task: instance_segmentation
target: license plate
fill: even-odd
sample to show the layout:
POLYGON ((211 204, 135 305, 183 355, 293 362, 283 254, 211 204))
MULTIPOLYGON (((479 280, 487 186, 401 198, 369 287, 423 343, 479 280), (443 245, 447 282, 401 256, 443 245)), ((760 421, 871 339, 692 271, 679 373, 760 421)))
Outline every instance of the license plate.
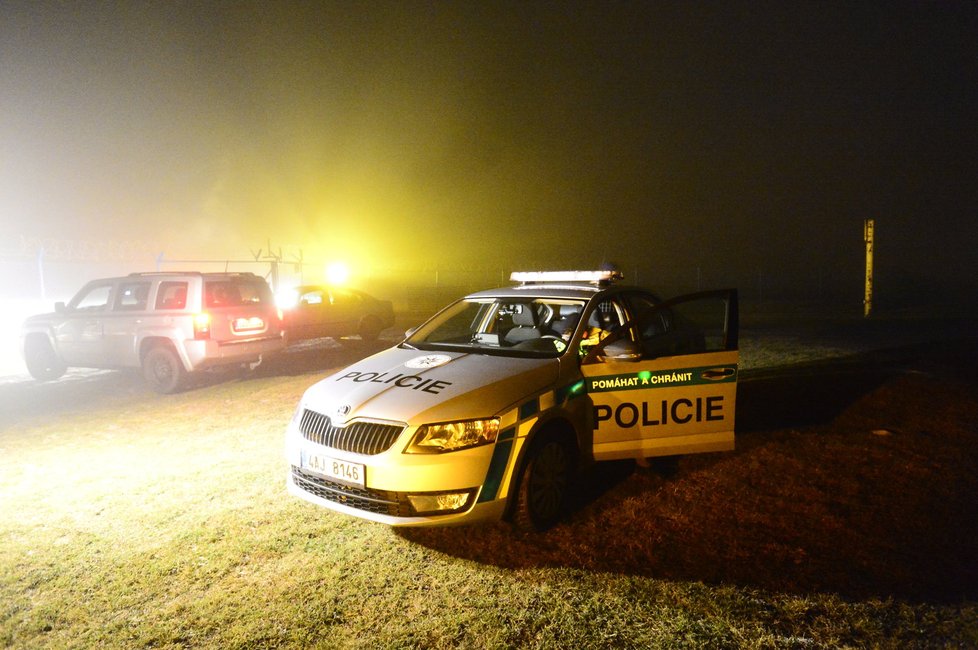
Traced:
POLYGON ((236 318, 233 323, 233 330, 236 332, 251 332, 263 330, 265 326, 263 319, 259 317, 242 318, 236 318))
POLYGON ((344 483, 360 486, 365 487, 365 469, 362 464, 347 462, 322 454, 305 451, 302 455, 302 468, 344 483))

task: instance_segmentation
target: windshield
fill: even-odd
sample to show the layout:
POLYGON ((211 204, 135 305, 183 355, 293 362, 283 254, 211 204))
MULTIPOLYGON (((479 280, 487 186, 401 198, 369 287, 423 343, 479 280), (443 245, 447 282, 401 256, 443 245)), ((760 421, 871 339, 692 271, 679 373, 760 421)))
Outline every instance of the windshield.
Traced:
POLYGON ((453 350, 518 357, 556 357, 562 354, 575 330, 585 304, 583 300, 528 298, 516 300, 509 298, 463 299, 453 304, 438 314, 406 339, 406 344, 421 350, 453 350))

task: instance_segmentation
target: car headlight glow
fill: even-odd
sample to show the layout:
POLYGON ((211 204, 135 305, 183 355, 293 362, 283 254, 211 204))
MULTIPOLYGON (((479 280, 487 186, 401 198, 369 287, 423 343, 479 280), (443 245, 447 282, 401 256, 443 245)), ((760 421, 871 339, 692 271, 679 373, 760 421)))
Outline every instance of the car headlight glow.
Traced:
POLYGON ((439 453, 455 451, 495 442, 499 428, 499 418, 424 425, 417 430, 411 444, 406 448, 405 453, 439 453))

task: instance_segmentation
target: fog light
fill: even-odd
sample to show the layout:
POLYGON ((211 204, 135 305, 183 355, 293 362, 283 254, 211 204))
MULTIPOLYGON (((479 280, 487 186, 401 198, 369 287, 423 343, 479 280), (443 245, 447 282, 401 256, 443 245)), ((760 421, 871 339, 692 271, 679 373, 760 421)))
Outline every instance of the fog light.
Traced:
POLYGON ((435 513, 444 514, 464 510, 468 505, 472 491, 432 494, 422 494, 408 495, 408 499, 417 514, 435 513))

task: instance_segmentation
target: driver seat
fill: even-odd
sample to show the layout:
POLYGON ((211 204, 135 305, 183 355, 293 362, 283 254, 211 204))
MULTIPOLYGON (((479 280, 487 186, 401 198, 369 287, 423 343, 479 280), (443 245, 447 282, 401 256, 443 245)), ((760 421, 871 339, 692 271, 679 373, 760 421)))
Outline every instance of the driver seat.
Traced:
POLYGON ((542 333, 538 324, 536 311, 531 305, 520 305, 520 310, 512 314, 514 327, 506 333, 504 340, 508 343, 513 344, 528 340, 537 339, 541 337, 542 333))

